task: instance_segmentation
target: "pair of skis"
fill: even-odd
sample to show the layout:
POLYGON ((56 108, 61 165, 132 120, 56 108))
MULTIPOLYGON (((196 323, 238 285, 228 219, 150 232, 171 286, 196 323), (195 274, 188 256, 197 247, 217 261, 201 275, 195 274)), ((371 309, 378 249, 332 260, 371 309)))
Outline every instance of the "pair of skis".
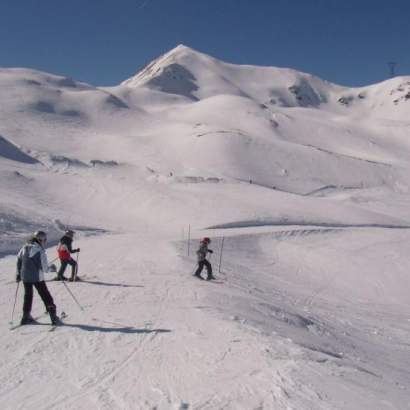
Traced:
MULTIPOLYGON (((65 282, 81 282, 83 279, 77 276, 73 278, 75 279, 68 278, 64 279, 65 282)), ((62 279, 54 278, 53 279, 49 279, 45 281, 47 282, 51 282, 55 281, 57 282, 61 282, 63 281, 62 279)))
POLYGON ((196 275, 192 275, 193 277, 198 279, 202 281, 213 283, 220 284, 224 283, 224 282, 215 278, 208 280, 209 279, 205 279, 200 276, 196 275))
MULTIPOLYGON (((28 326, 35 325, 33 326, 40 325, 47 325, 46 323, 42 323, 38 322, 38 319, 40 319, 49 313, 47 312, 46 312, 41 315, 37 317, 35 317, 33 322, 31 323, 26 324, 22 325, 21 323, 17 323, 10 322, 10 326, 9 328, 11 331, 24 326, 28 326)), ((59 323, 55 324, 50 324, 50 328, 49 331, 51 332, 55 330, 58 327, 65 324, 60 320, 64 320, 67 316, 66 312, 61 312, 59 319, 59 323)))

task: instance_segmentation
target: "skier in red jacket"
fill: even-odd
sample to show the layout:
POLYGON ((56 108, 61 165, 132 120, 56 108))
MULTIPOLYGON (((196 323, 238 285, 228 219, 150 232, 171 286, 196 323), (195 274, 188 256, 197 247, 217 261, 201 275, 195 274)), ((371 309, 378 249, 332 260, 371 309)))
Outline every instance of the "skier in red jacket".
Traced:
POLYGON ((58 256, 60 260, 61 266, 57 274, 56 280, 67 280, 67 277, 63 276, 66 268, 69 264, 72 268, 71 276, 69 280, 72 281, 78 280, 76 275, 78 267, 76 262, 71 256, 72 253, 76 253, 80 252, 80 248, 72 249, 72 244, 74 236, 74 231, 68 229, 60 240, 59 244, 57 248, 58 256))

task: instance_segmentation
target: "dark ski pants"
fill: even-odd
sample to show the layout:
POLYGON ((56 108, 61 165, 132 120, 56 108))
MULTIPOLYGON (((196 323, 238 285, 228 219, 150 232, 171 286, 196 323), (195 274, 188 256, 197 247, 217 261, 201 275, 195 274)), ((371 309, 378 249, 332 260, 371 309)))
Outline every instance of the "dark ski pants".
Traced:
POLYGON ((23 311, 24 316, 28 316, 30 313, 32 308, 33 292, 33 286, 35 287, 43 302, 48 312, 56 310, 53 299, 44 281, 32 283, 27 282, 23 282, 25 292, 24 296, 23 311))
POLYGON ((59 276, 57 277, 62 277, 64 274, 67 265, 70 265, 72 267, 72 271, 71 276, 73 279, 76 274, 77 270, 77 265, 76 261, 72 258, 68 259, 70 260, 64 260, 66 261, 60 260, 61 264, 60 268, 57 274, 59 276))
POLYGON ((198 263, 198 267, 195 273, 196 276, 200 276, 200 274, 205 266, 207 270, 208 279, 209 277, 210 279, 213 275, 212 274, 212 267, 209 261, 205 259, 206 260, 199 261, 198 263))

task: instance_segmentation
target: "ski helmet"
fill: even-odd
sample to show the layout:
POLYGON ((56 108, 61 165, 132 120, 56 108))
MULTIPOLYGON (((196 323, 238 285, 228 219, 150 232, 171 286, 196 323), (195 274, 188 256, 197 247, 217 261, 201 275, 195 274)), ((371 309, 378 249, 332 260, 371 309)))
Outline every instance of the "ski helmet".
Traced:
POLYGON ((72 230, 69 230, 65 231, 65 236, 66 236, 72 239, 74 236, 74 231, 72 230))
POLYGON ((204 237, 201 242, 204 243, 205 243, 209 244, 211 241, 209 237, 204 237))
POLYGON ((41 242, 45 242, 47 240, 47 236, 45 232, 40 230, 38 231, 37 231, 33 234, 33 238, 36 239, 41 242))

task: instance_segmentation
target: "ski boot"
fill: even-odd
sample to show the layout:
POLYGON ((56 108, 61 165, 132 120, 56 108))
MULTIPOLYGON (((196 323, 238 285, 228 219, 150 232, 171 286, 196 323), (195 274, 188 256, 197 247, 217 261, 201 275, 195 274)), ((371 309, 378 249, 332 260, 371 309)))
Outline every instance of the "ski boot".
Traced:
POLYGON ((20 322, 21 325, 25 325, 32 324, 36 323, 35 319, 32 317, 30 313, 23 313, 23 316, 20 322))
POLYGON ((56 311, 56 307, 54 306, 49 306, 48 309, 47 309, 50 316, 50 318, 52 325, 56 326, 61 324, 61 321, 59 317, 57 316, 56 311))

